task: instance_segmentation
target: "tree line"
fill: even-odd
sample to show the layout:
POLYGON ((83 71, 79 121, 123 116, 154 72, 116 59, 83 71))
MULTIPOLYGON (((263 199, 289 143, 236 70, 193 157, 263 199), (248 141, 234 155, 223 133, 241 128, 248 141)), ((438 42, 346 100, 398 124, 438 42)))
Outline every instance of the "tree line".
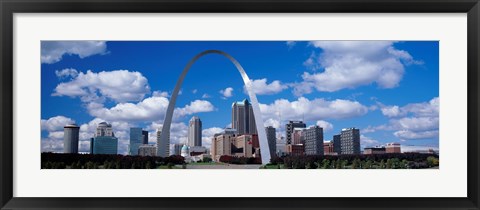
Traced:
POLYGON ((399 154, 386 154, 364 155, 350 155, 328 156, 289 156, 272 158, 271 161, 268 165, 277 165, 277 168, 298 169, 374 169, 408 169, 429 168, 439 166, 439 162, 438 155, 432 154, 408 153, 403 153, 399 154))
POLYGON ((73 154, 51 153, 41 153, 41 169, 64 169, 68 168, 73 169, 154 169, 160 166, 167 166, 170 168, 174 165, 181 165, 185 164, 184 157, 178 155, 174 155, 167 157, 136 156, 113 155, 101 154, 73 154))

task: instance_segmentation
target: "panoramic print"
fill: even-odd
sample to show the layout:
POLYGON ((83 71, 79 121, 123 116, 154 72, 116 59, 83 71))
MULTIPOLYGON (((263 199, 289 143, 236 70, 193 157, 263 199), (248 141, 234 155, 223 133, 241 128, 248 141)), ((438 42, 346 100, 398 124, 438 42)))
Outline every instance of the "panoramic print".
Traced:
POLYGON ((46 41, 41 41, 41 149, 41 169, 266 169, 439 169, 439 41, 166 41, 46 41))

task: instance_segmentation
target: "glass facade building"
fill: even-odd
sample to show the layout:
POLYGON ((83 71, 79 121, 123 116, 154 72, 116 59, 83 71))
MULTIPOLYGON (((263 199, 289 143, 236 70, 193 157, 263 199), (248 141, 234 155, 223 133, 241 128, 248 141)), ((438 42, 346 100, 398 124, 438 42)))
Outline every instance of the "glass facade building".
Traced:
POLYGON ((110 136, 99 136, 92 138, 93 143, 93 147, 91 147, 92 151, 93 149, 92 154, 117 154, 118 150, 118 140, 116 137, 110 136))
POLYGON ((138 151, 139 147, 143 144, 143 137, 142 128, 132 127, 134 128, 130 128, 130 138, 129 151, 129 155, 138 155, 138 151))

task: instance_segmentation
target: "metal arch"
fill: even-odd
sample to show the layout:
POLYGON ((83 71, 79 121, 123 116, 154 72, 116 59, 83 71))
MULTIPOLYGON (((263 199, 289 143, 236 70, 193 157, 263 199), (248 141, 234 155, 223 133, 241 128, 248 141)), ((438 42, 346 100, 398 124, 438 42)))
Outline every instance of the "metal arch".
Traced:
POLYGON ((222 51, 218 50, 207 50, 198 54, 193 58, 189 62, 184 69, 177 82, 168 106, 162 129, 160 140, 157 144, 157 156, 161 156, 163 157, 167 156, 167 150, 169 147, 169 139, 171 123, 174 109, 176 102, 177 97, 185 77, 192 65, 200 58, 205 55, 210 54, 219 54, 224 56, 230 60, 235 66, 241 75, 245 85, 250 98, 255 120, 260 146, 262 164, 266 164, 270 162, 271 155, 269 150, 268 143, 265 130, 263 127, 263 121, 258 102, 256 95, 252 89, 252 85, 251 81, 247 75, 245 71, 238 61, 228 54, 222 51))

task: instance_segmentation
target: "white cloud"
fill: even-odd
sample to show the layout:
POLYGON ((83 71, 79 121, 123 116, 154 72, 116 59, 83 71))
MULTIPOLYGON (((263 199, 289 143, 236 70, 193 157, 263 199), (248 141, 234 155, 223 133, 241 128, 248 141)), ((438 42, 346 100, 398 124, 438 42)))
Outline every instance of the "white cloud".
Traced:
POLYGON ((365 135, 360 135, 360 139, 361 145, 364 149, 364 147, 379 146, 380 144, 380 142, 370 137, 364 136, 365 135))
POLYGON ((205 112, 210 112, 214 110, 215 109, 213 105, 208 101, 204 100, 196 100, 194 101, 182 108, 178 108, 174 111, 181 116, 189 115, 191 114, 205 112))
POLYGON ((324 51, 320 55, 312 54, 303 64, 313 70, 324 69, 324 71, 319 73, 312 73, 304 72, 302 76, 303 81, 294 85, 294 94, 298 96, 310 93, 315 89, 318 91, 332 92, 348 88, 352 89, 359 86, 368 85, 375 83, 381 88, 393 88, 398 86, 404 74, 404 63, 409 64, 419 64, 420 62, 416 61, 405 51, 398 50, 393 47, 393 42, 383 41, 315 41, 310 44, 316 48, 320 48, 324 51))
MULTIPOLYGON (((252 90, 258 95, 270 95, 278 93, 289 87, 277 80, 274 81, 269 84, 267 84, 267 80, 268 79, 264 78, 263 79, 253 80, 251 80, 252 84, 252 90)), ((247 93, 246 88, 244 85, 244 92, 247 93)))
POLYGON ((133 121, 150 120, 154 120, 163 119, 167 108, 169 103, 168 99, 164 97, 153 96, 135 104, 133 103, 120 103, 110 108, 105 108, 103 104, 93 103, 86 105, 90 115, 110 121, 133 121))
POLYGON ((209 98, 211 98, 211 96, 205 93, 205 94, 202 95, 203 100, 204 99, 209 98))
POLYGON ((86 73, 80 72, 77 77, 68 82, 60 83, 55 89, 52 95, 57 96, 61 96, 80 97, 85 102, 94 100, 101 96, 106 97, 118 102, 134 101, 138 101, 144 98, 145 95, 150 92, 148 81, 140 72, 132 72, 125 70, 104 71, 96 73, 89 70, 86 73))
POLYGON ((342 119, 362 116, 368 112, 368 108, 356 101, 342 100, 338 99, 330 101, 320 98, 310 100, 304 97, 300 97, 295 101, 291 101, 284 99, 275 100, 272 104, 260 104, 260 108, 264 119, 272 118, 273 119, 279 119, 279 115, 281 115, 283 119, 292 120, 299 120, 303 119, 306 121, 314 121, 324 119, 342 119))
POLYGON ((153 91, 152 96, 157 97, 168 97, 171 96, 167 93, 169 92, 163 91, 164 92, 160 91, 153 91))
POLYGON ((46 120, 42 119, 41 122, 41 129, 43 130, 50 131, 50 132, 63 130, 63 129, 65 125, 75 123, 75 121, 70 118, 63 116, 54 116, 56 117, 52 117, 46 120))
POLYGON ((400 130, 402 131, 398 131, 394 132, 394 135, 399 138, 402 139, 412 140, 413 139, 424 139, 437 137, 439 132, 437 131, 439 130, 423 131, 419 131, 415 132, 410 130, 400 130))
POLYGON ((196 89, 195 89, 191 91, 193 92, 191 93, 195 94, 199 91, 196 89))
POLYGON ((224 96, 222 97, 228 98, 233 96, 233 89, 234 88, 230 87, 225 88, 227 89, 221 90, 218 92, 224 96))
POLYGON ((439 98, 436 97, 427 102, 413 103, 400 107, 396 105, 392 106, 386 106, 380 103, 377 104, 381 107, 382 114, 390 118, 389 124, 385 125, 376 126, 374 127, 370 126, 363 132, 374 132, 377 130, 393 130, 395 136, 403 140, 421 139, 434 138, 438 136, 439 120, 439 98))
MULTIPOLYGON (((169 104, 169 100, 167 98, 159 96, 153 96, 136 103, 120 103, 110 108, 106 108, 101 104, 93 102, 88 104, 87 107, 90 115, 110 121, 125 121, 129 122, 140 121, 155 121, 164 119, 167 108, 169 104)), ((208 101, 202 100, 196 100, 183 107, 174 109, 174 119, 197 113, 214 111, 215 107, 208 101)))
POLYGON ((397 105, 391 106, 386 106, 380 103, 377 104, 381 107, 382 114, 388 117, 401 117, 405 116, 409 114, 412 114, 416 116, 427 117, 434 117, 438 116, 439 110, 439 99, 440 98, 436 97, 427 102, 418 103, 414 103, 408 104, 402 107, 396 106, 397 105))
POLYGON ((41 62, 44 63, 50 64, 54 63, 59 62, 64 54, 73 55, 77 55, 81 58, 83 58, 98 54, 103 54, 107 53, 107 47, 106 42, 102 41, 41 41, 41 62))
POLYGON ((398 106, 388 106, 390 107, 385 107, 381 108, 381 110, 382 114, 388 117, 395 117, 400 115, 400 110, 398 106))
POLYGON ((327 132, 333 130, 333 125, 330 123, 326 121, 322 120, 318 120, 316 123, 316 125, 322 127, 324 132, 327 132))
POLYGON ((269 118, 265 120, 264 121, 264 127, 272 126, 273 127, 276 129, 279 129, 281 126, 280 121, 277 119, 269 118))
POLYGON ((61 79, 71 77, 69 78, 74 78, 79 75, 78 74, 79 72, 75 69, 69 68, 65 68, 67 69, 60 70, 56 70, 55 73, 57 77, 61 79))

